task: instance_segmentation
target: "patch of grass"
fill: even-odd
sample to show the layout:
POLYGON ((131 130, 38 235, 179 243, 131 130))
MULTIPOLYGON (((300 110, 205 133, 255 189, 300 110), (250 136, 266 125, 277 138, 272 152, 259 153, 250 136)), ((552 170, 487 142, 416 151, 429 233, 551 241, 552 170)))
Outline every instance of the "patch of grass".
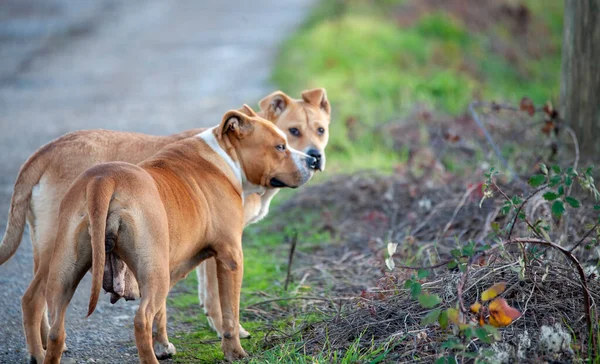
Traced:
POLYGON ((365 363, 377 364, 384 361, 389 353, 391 345, 387 344, 378 346, 373 343, 367 347, 361 344, 361 337, 358 337, 346 350, 342 351, 332 349, 329 342, 323 343, 323 348, 318 352, 314 353, 306 351, 306 347, 302 344, 294 343, 285 343, 264 351, 248 360, 248 364, 253 364, 264 363, 268 364, 283 363, 293 363, 306 364, 323 363, 342 364, 365 363))

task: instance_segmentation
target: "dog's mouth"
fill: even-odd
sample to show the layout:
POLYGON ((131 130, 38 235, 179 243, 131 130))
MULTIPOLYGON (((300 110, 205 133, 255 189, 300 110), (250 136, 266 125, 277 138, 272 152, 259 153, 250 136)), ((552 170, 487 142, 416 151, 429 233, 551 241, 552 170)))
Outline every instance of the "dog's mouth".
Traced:
POLYGON ((276 178, 272 178, 270 181, 270 185, 275 188, 281 188, 288 187, 288 185, 280 180, 276 178))

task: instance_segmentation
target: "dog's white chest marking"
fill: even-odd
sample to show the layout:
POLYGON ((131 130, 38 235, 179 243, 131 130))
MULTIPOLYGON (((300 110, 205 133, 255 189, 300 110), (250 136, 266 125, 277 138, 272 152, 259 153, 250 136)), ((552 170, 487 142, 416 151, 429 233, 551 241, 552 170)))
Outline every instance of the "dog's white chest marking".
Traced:
POLYGON ((224 159, 233 171, 241 185, 243 190, 242 198, 244 202, 246 196, 255 193, 263 194, 266 190, 266 188, 261 186, 255 185, 247 181, 246 177, 239 164, 232 159, 218 143, 213 132, 216 127, 214 127, 196 135, 205 141, 220 157, 224 159))

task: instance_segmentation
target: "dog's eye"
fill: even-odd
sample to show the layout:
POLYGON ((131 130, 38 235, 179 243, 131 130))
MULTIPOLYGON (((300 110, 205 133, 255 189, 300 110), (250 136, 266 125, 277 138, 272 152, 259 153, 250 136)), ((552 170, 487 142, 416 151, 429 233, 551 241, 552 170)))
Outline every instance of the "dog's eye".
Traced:
POLYGON ((324 134, 325 130, 324 128, 320 127, 317 129, 318 134, 320 135, 324 134))
POLYGON ((279 151, 285 151, 286 149, 286 145, 284 144, 280 144, 276 146, 276 149, 279 151))
POLYGON ((289 128, 289 131, 292 136, 299 137, 301 135, 300 131, 296 128, 289 128))

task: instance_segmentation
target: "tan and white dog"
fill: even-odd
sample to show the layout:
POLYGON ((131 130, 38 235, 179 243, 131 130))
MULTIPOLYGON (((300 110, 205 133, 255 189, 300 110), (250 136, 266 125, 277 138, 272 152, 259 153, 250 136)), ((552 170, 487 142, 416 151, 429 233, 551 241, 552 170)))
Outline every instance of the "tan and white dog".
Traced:
MULTIPOLYGON (((106 241, 110 241, 111 249, 126 262, 138 281, 141 297, 140 305, 134 320, 135 338, 141 363, 158 363, 153 349, 152 326, 157 314, 157 342, 169 351, 175 350, 168 340, 166 328, 166 299, 169 290, 205 259, 215 256, 222 315, 222 349, 228 361, 246 356, 239 339, 239 300, 243 271, 242 234, 244 225, 244 198, 253 193, 263 194, 268 188, 299 187, 311 178, 317 159, 288 147, 286 135, 270 122, 257 116, 249 107, 245 106, 245 112, 227 111, 219 125, 197 135, 166 147, 154 156, 137 165, 121 162, 104 163, 91 168, 79 176, 67 192, 60 205, 57 237, 52 258, 44 256, 33 281, 47 279, 47 302, 52 321, 44 363, 60 363, 65 337, 64 323, 67 307, 78 284, 88 270, 92 268, 92 284, 88 315, 94 311, 101 290, 106 256, 106 241), (48 273, 44 271, 50 259, 48 273)), ((37 352, 35 358, 40 362, 44 353, 37 352)))
MULTIPOLYGON (((37 271, 44 258, 51 254, 57 233, 58 203, 74 180, 85 170, 99 163, 114 161, 137 163, 151 156, 167 145, 197 134, 204 129, 196 129, 165 137, 131 133, 100 130, 81 131, 68 134, 44 146, 31 156, 21 168, 15 184, 6 231, 0 247, 0 265, 9 259, 16 251, 20 243, 26 219, 29 225, 34 254, 34 271, 37 271)), ((325 163, 324 150, 328 140, 328 130, 330 118, 330 106, 324 89, 316 89, 303 92, 301 100, 295 100, 278 90, 260 101, 260 116, 270 120, 288 135, 289 145, 318 159, 317 169, 323 170, 325 163)), ((41 280, 30 284, 22 299, 24 326, 29 352, 33 354, 33 343, 41 342, 45 348, 49 326, 46 314, 33 314, 39 306, 45 304, 46 281, 41 280)), ((216 281, 216 261, 209 258, 198 267, 200 301, 213 328, 221 335, 221 308, 216 281)), ((257 221, 267 213, 270 200, 276 190, 270 190, 262 196, 255 194, 247 196, 244 205, 246 224, 257 221)), ((122 283, 130 284, 130 287, 121 287, 121 292, 133 292, 133 297, 138 290, 136 281, 125 278, 122 283)))

